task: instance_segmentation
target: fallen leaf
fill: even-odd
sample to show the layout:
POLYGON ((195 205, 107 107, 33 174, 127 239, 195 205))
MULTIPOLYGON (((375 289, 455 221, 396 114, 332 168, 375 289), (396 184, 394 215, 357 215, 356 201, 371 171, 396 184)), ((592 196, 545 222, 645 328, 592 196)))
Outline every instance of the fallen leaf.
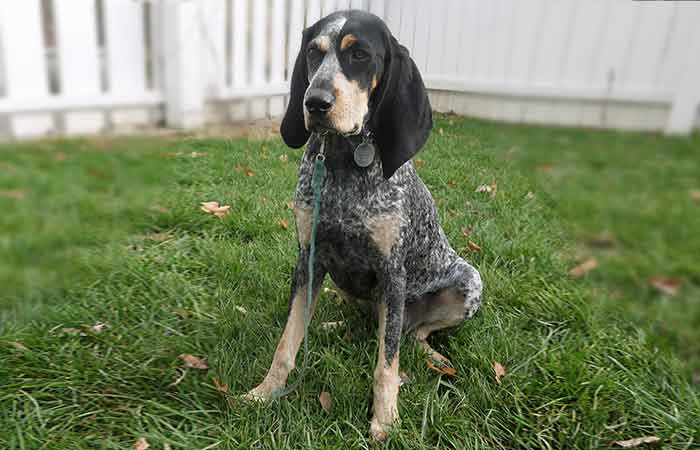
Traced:
POLYGON ((457 186, 457 183, 453 180, 449 180, 447 184, 448 184, 448 187, 453 188, 457 186))
POLYGON ((57 152, 54 156, 54 160, 57 161, 61 162, 66 160, 67 158, 66 154, 63 152, 57 152))
POLYGON ((675 296, 678 292, 682 284, 682 280, 678 278, 673 278, 654 276, 656 277, 651 277, 648 281, 651 286, 659 292, 665 295, 671 296, 675 296))
POLYGON ((235 305, 234 308, 235 309, 243 314, 247 314, 248 312, 244 307, 237 305, 235 305))
POLYGON ((105 330, 105 329, 109 327, 106 323, 98 322, 96 324, 90 327, 90 329, 93 333, 98 334, 105 330))
POLYGON ((253 170, 248 167, 247 167, 245 171, 246 176, 251 177, 255 176, 256 174, 253 170))
POLYGON ((209 367, 206 359, 200 358, 190 354, 182 354, 178 357, 183 360, 185 364, 185 367, 194 369, 203 370, 207 370, 209 367))
POLYGON ((29 350, 23 343, 15 341, 11 342, 8 343, 13 346, 16 349, 22 351, 29 351, 29 350))
POLYGON ((660 442, 660 438, 653 436, 648 436, 626 440, 614 442, 614 446, 615 445, 622 448, 636 448, 644 444, 655 444, 660 442))
POLYGON ((26 191, 22 190, 0 190, 0 197, 11 198, 11 199, 20 200, 24 199, 26 196, 26 191))
POLYGON ((133 450, 147 450, 150 446, 150 445, 146 439, 147 438, 141 437, 132 446, 133 450))
POLYGON ((288 161, 288 156, 287 154, 283 154, 279 156, 279 160, 284 163, 287 163, 288 161))
POLYGON ((323 410, 328 413, 330 412, 332 405, 332 400, 331 396, 327 391, 323 391, 319 396, 319 401, 323 410))
POLYGON ((217 390, 218 391, 223 394, 228 394, 229 390, 229 388, 228 384, 225 384, 221 382, 218 378, 213 378, 213 383, 217 390))
POLYGON ((598 260, 592 257, 580 264, 576 266, 569 271, 569 275, 574 278, 580 278, 587 274, 598 267, 598 260))
POLYGON ((506 370, 504 366, 498 362, 494 361, 493 364, 493 368, 495 375, 495 379, 498 384, 501 384, 501 378, 505 376, 506 374, 506 370))
POLYGON ((278 224, 282 229, 287 230, 289 226, 288 221, 285 219, 280 219, 278 222, 278 224))
POLYGON ((434 371, 438 373, 443 374, 449 377, 454 377, 456 374, 456 369, 452 367, 448 366, 443 366, 439 367, 434 365, 429 359, 426 359, 426 363, 429 368, 434 371))
POLYGON ((548 173, 552 171, 553 170, 553 166, 550 164, 544 164, 537 166, 537 170, 542 171, 540 172, 548 173))
POLYGON ((698 189, 694 189, 689 191, 689 195, 692 200, 700 201, 700 190, 698 189))
POLYGON ((221 219, 222 219, 230 213, 230 205, 222 205, 220 206, 218 202, 214 201, 208 202, 202 202, 200 208, 203 212, 212 214, 221 219))
POLYGON ((326 331, 335 329, 340 327, 344 325, 346 323, 343 321, 334 321, 330 322, 325 322, 321 323, 321 325, 322 329, 326 330, 326 331))
POLYGON ((526 194, 525 198, 529 200, 533 199, 535 196, 536 195, 532 192, 530 191, 526 194))
POLYGON ((260 199, 261 203, 263 204, 267 204, 268 202, 268 198, 264 196, 263 195, 260 199))
POLYGON ((471 235, 472 231, 472 229, 468 227, 463 227, 461 230, 462 234, 464 237, 468 237, 471 235))
POLYGON ((290 201, 286 202, 286 207, 291 210, 294 210, 294 201, 290 201))
POLYGON ((479 252, 483 251, 482 250, 480 246, 472 241, 469 241, 468 244, 468 249, 472 251, 479 252))
POLYGON ((421 159, 415 159, 414 161, 415 167, 420 168, 421 168, 425 165, 425 161, 421 159))

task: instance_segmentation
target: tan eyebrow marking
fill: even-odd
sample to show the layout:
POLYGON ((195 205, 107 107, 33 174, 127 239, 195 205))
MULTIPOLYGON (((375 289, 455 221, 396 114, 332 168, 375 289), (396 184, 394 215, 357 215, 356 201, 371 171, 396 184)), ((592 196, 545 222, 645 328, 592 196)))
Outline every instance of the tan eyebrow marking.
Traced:
POLYGON ((324 35, 325 36, 320 36, 318 37, 313 41, 318 49, 323 52, 327 52, 330 48, 330 39, 329 37, 324 35))
POLYGON ((352 34, 347 34, 342 38, 341 43, 340 50, 344 50, 348 48, 357 42, 357 37, 352 34))

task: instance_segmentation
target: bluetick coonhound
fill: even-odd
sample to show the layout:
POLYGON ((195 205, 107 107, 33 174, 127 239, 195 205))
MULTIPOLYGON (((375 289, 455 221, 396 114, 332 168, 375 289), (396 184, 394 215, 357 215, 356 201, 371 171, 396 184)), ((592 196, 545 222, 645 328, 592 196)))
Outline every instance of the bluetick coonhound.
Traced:
POLYGON ((295 212, 299 254, 292 285, 288 320, 276 350, 271 367, 263 381, 246 395, 247 399, 265 400, 285 385, 303 338, 304 321, 303 314, 308 289, 312 288, 314 303, 326 273, 347 297, 371 302, 378 318, 378 358, 374 376, 373 417, 369 430, 374 439, 384 440, 391 425, 398 419, 397 402, 399 387, 399 343, 402 332, 414 335, 419 345, 438 363, 449 362, 428 345, 427 336, 434 331, 458 325, 475 314, 481 303, 482 283, 479 273, 452 249, 438 221, 435 204, 428 190, 415 171, 411 159, 425 144, 432 126, 431 108, 422 79, 406 48, 400 45, 380 18, 362 11, 344 11, 329 15, 304 31, 301 48, 293 70, 289 105, 281 126, 282 137, 289 147, 299 148, 309 143, 301 165, 295 200, 295 212), (325 152, 327 176, 323 185, 318 228, 314 286, 306 286, 313 197, 311 183, 314 161, 319 151, 321 135, 326 139, 325 152), (377 150, 357 158, 357 147, 367 143, 377 150))

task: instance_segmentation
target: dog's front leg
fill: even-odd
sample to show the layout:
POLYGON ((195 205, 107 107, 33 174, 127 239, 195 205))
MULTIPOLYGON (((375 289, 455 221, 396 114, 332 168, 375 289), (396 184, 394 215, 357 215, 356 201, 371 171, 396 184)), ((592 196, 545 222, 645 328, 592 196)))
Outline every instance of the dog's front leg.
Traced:
POLYGON ((383 298, 378 309, 378 359, 374 374, 373 416, 370 427, 370 433, 374 439, 382 441, 386 439, 389 427, 398 420, 398 394, 400 381, 399 370, 399 349, 405 300, 405 269, 395 267, 387 267, 382 277, 383 287, 383 298))
MULTIPOLYGON (((307 302, 308 278, 308 250, 301 250, 294 273, 292 285, 287 323, 276 349, 270 369, 262 382, 243 397, 247 400, 265 401, 270 399, 276 390, 284 388, 289 374, 294 368, 297 353, 304 336, 304 310, 307 302)), ((314 273, 313 298, 309 318, 313 315, 319 290, 325 275, 325 270, 317 263, 314 273)))

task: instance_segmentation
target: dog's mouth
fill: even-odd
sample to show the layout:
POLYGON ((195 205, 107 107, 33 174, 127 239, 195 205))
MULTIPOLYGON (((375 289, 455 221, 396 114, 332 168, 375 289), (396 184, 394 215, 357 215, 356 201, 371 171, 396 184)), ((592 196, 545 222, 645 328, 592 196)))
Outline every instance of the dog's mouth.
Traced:
POLYGON ((313 121, 309 126, 308 131, 313 133, 324 134, 334 134, 346 137, 351 136, 359 135, 361 132, 361 126, 357 123, 349 132, 342 132, 338 130, 328 123, 324 121, 313 121))

